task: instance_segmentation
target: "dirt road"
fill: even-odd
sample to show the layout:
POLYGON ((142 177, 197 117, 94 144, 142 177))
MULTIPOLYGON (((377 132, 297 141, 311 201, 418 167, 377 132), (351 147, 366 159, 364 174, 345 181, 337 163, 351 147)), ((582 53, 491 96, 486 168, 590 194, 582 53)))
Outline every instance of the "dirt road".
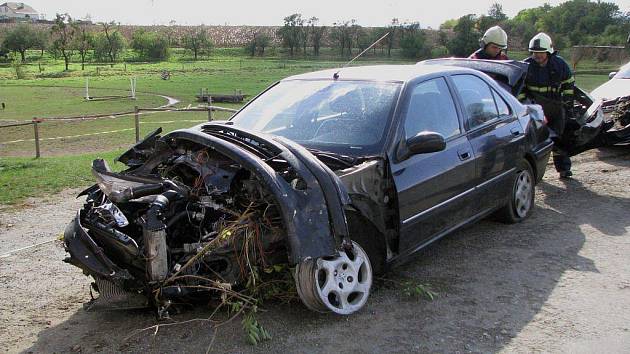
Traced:
MULTIPOLYGON (((283 352, 311 353, 348 352, 446 352, 596 352, 619 353, 630 351, 630 148, 616 148, 587 152, 574 159, 574 180, 560 181, 550 166, 547 175, 537 189, 535 210, 531 218, 519 225, 505 225, 490 221, 484 221, 452 235, 431 246, 408 263, 389 273, 386 280, 379 280, 366 308, 350 317, 314 314, 299 304, 269 304, 258 318, 274 338, 256 347, 248 345, 238 320, 219 328, 211 350, 218 353, 283 352), (433 301, 407 297, 399 283, 407 280, 429 284, 439 296, 433 301)), ((143 333, 125 340, 133 331, 156 324, 153 314, 147 311, 99 313, 83 311, 81 303, 89 299, 89 280, 75 268, 60 262, 65 253, 56 241, 0 259, 0 352, 111 352, 115 351, 168 353, 205 352, 213 339, 213 324, 197 321, 143 333)), ((11 250, 56 238, 81 203, 71 197, 75 191, 67 191, 48 200, 32 201, 32 206, 18 211, 0 211, 0 257, 11 250)), ((178 321, 209 316, 211 309, 198 308, 173 316, 178 321)))

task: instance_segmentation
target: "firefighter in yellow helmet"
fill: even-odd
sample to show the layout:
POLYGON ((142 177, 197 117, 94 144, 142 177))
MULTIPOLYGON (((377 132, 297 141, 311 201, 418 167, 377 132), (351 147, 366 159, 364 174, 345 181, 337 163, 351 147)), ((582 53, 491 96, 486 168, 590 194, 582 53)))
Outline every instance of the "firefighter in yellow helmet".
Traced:
POLYGON ((509 59, 504 52, 507 48, 507 34, 500 26, 495 26, 488 29, 480 40, 480 49, 476 51, 469 56, 470 59, 506 60, 509 59))
POLYGON ((563 148, 563 136, 568 119, 573 114, 574 98, 574 77, 569 65, 555 52, 550 36, 544 33, 539 33, 533 37, 529 43, 529 51, 531 56, 524 61, 529 64, 524 91, 519 95, 519 99, 523 100, 527 98, 542 106, 549 123, 549 127, 559 136, 555 141, 553 159, 555 167, 561 178, 568 178, 572 175, 570 157, 563 148))

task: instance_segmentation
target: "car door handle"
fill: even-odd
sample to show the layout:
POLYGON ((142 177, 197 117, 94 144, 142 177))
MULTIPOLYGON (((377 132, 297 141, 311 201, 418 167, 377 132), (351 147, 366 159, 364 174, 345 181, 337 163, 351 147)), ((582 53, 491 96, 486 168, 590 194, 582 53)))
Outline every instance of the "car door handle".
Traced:
POLYGON ((513 134, 511 135, 517 136, 521 134, 521 130, 518 128, 513 128, 509 131, 513 134))
POLYGON ((458 155, 461 161, 463 161, 469 159, 471 156, 470 150, 460 150, 459 152, 458 150, 458 155))

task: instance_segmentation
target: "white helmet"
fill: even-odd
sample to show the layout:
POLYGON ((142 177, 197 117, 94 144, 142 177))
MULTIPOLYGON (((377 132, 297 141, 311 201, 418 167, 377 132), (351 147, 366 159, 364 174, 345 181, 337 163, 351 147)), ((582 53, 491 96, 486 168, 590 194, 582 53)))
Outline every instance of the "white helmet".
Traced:
POLYGON ((505 31, 501 27, 497 26, 493 26, 486 31, 480 41, 483 47, 491 43, 496 45, 502 49, 507 49, 507 35, 505 31))
POLYGON ((530 40, 529 45, 529 52, 547 52, 550 54, 554 54, 554 49, 552 43, 551 37, 545 33, 541 32, 536 35, 530 40))

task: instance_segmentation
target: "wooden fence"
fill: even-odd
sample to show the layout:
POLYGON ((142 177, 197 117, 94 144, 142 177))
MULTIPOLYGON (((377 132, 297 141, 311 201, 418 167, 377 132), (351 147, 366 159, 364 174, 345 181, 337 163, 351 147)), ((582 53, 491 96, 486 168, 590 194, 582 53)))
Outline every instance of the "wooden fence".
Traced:
POLYGON ((238 110, 222 107, 215 106, 211 106, 200 108, 184 108, 180 109, 170 108, 141 108, 136 106, 133 112, 125 112, 113 114, 104 114, 87 117, 66 117, 50 119, 51 118, 34 118, 29 122, 17 123, 4 125, 0 125, 0 133, 3 128, 8 128, 32 125, 34 137, 35 158, 41 158, 40 139, 39 134, 40 126, 48 121, 50 122, 63 120, 64 121, 76 121, 93 120, 115 116, 123 116, 132 114, 134 115, 135 137, 137 143, 140 139, 140 120, 141 112, 207 112, 208 121, 213 121, 213 111, 219 111, 236 113, 238 110))

